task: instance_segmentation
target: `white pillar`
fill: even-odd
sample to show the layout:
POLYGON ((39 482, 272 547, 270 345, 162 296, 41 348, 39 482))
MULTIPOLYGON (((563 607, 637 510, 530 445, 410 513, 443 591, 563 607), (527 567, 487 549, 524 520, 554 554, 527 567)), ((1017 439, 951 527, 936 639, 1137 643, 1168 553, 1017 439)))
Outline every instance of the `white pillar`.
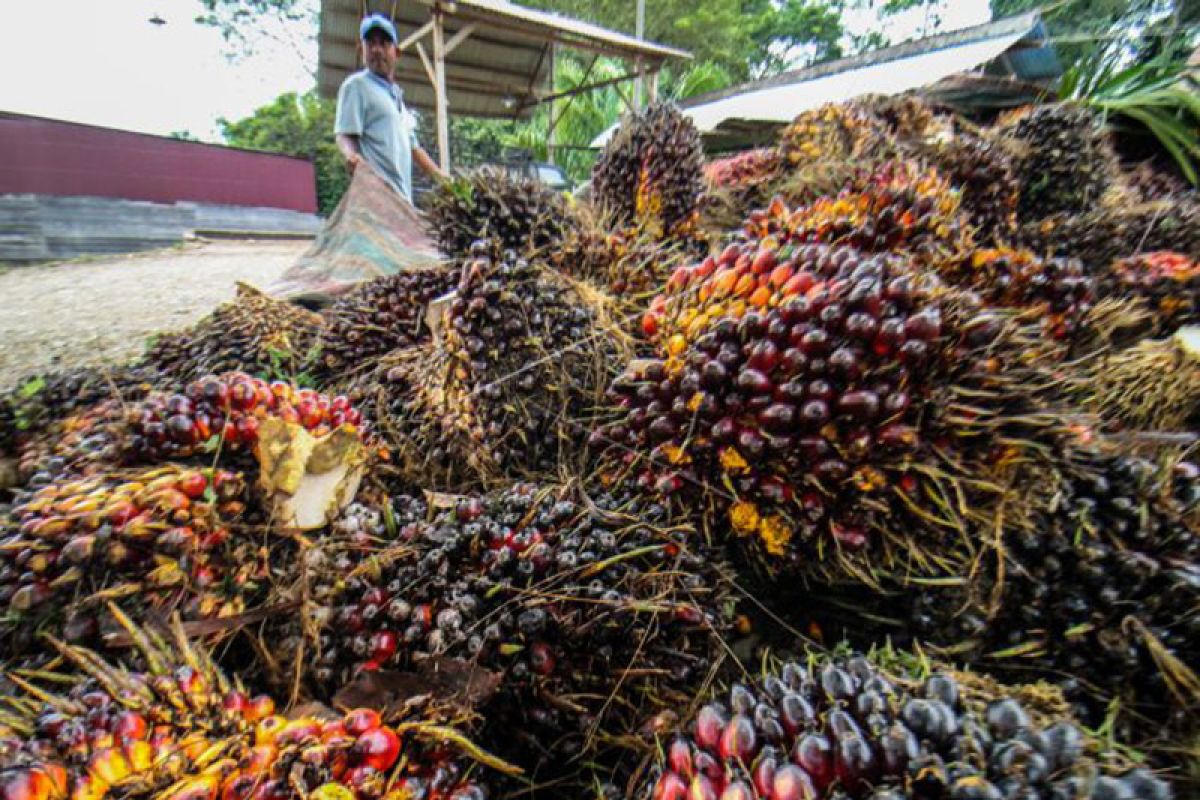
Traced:
POLYGON ((449 172, 450 167, 448 109, 445 69, 445 49, 444 22, 442 12, 435 8, 433 12, 433 53, 435 81, 434 85, 438 147, 439 151, 439 164, 442 170, 449 172))

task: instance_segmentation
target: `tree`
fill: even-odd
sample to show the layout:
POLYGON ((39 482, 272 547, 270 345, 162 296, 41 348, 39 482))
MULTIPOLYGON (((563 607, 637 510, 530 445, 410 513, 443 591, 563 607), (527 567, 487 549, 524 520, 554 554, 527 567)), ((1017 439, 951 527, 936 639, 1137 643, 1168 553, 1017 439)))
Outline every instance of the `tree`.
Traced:
POLYGON ((248 117, 235 121, 219 119, 218 125, 227 143, 234 146, 306 158, 314 164, 319 214, 328 215, 337 206, 349 182, 349 176, 333 138, 335 103, 322 98, 313 90, 302 95, 290 92, 281 95, 270 103, 257 109, 248 117))

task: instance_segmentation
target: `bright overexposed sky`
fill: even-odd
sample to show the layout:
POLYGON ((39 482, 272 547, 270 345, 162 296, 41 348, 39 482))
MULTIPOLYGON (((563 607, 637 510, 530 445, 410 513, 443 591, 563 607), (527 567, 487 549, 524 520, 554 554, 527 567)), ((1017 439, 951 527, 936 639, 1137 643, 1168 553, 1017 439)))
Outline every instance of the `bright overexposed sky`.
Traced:
POLYGON ((305 91, 314 83, 292 47, 267 39, 252 56, 232 64, 224 55, 228 50, 219 31, 193 22, 204 9, 197 0, 51 0, 47 2, 0 1, 0 110, 36 115, 157 134, 186 130, 203 140, 220 141, 216 118, 240 119, 286 90, 305 91), (159 27, 148 22, 155 14, 168 23, 159 27))
MULTIPOLYGON (((285 91, 305 91, 313 85, 306 67, 316 63, 315 42, 304 45, 304 23, 295 23, 290 31, 273 30, 294 43, 290 45, 267 37, 253 37, 259 42, 254 55, 230 62, 228 47, 217 30, 196 24, 193 19, 204 10, 198 0, 51 0, 47 2, 0 1, 0 110, 30 114, 157 134, 185 130, 204 140, 219 141, 217 118, 240 119, 285 91), (148 21, 155 15, 167 21, 156 27, 148 21), (309 50, 297 54, 295 42, 309 50)), ((990 17, 987 0, 944 0, 941 5, 943 31, 988 21, 990 17)), ((911 12, 891 18, 885 31, 894 43, 920 35, 924 12, 911 12)), ((856 12, 845 19, 849 29, 860 33, 872 25, 871 12, 856 12)))

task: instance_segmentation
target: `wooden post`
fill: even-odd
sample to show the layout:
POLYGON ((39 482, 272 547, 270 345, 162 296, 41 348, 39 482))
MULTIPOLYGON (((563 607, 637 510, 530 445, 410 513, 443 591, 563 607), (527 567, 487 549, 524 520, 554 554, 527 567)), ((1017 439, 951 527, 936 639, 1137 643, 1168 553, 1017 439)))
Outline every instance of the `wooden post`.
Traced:
MULTIPOLYGON (((635 60, 637 76, 634 85, 634 107, 639 110, 643 105, 644 96, 643 91, 644 74, 642 61, 640 55, 635 60)), ((635 35, 638 40, 644 40, 645 18, 645 0, 637 0, 636 6, 635 35)))
POLYGON ((660 71, 656 70, 649 74, 647 81, 647 89, 648 103, 652 104, 657 101, 657 96, 659 72, 660 71))
MULTIPOLYGON (((557 120, 555 115, 556 109, 556 102, 552 99, 548 104, 547 162, 551 164, 555 164, 555 153, 557 120)), ((555 80, 556 46, 551 42, 549 56, 549 84, 552 95, 556 90, 555 80)))
POLYGON ((433 10, 433 55, 435 79, 434 91, 435 95, 436 123, 439 154, 439 164, 442 170, 448 172, 450 168, 448 112, 448 102, 446 88, 445 63, 445 34, 443 14, 436 6, 433 10))

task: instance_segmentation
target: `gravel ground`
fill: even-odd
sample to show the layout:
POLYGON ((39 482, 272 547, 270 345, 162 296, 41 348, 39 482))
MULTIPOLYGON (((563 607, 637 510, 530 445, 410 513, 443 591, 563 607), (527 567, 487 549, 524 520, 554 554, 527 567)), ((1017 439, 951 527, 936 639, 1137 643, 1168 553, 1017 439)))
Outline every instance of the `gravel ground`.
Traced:
POLYGON ((235 294, 235 281, 241 280, 257 286, 269 286, 310 244, 306 241, 219 241, 187 244, 181 247, 130 255, 86 259, 35 266, 12 267, 0 273, 0 391, 31 374, 51 368, 122 360, 138 353, 154 331, 184 328, 235 294))

